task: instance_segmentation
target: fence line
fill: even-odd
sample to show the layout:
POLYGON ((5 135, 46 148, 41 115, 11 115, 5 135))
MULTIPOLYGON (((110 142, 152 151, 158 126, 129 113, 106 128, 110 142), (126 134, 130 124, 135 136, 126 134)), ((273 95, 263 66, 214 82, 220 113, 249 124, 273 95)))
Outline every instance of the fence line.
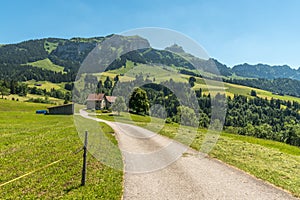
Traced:
MULTIPOLYGON (((81 182, 83 187, 85 185, 86 173, 86 168, 87 150, 87 130, 85 133, 85 137, 84 146, 78 149, 74 152, 71 152, 71 154, 76 154, 83 150, 84 150, 83 159, 82 179, 82 181, 81 182)), ((18 177, 1 184, 0 183, 0 187, 4 186, 8 184, 18 180, 22 178, 30 175, 36 172, 49 167, 62 161, 66 159, 60 159, 56 161, 55 161, 37 169, 27 173, 18 177)), ((75 162, 73 162, 72 165, 75 163, 77 163, 77 161, 75 162)))
POLYGON ((60 160, 55 161, 42 167, 32 171, 16 178, 1 184, 0 183, 0 187, 1 187, 15 181, 27 176, 32 174, 36 172, 51 166, 62 161, 64 159, 60 159, 60 160))

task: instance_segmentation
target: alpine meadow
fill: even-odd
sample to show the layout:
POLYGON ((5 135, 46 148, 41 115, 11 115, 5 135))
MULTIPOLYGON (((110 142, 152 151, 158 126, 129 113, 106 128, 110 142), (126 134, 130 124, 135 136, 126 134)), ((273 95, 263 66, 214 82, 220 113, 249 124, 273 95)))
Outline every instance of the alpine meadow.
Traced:
POLYGON ((99 199, 108 200, 194 199, 267 199, 295 200, 300 198, 300 69, 296 54, 300 31, 299 26, 299 3, 292 2, 288 5, 255 1, 251 2, 169 2, 165 1, 141 2, 73 2, 3 3, 3 20, 4 27, 0 47, 0 199, 99 199), (132 29, 141 26, 148 27, 132 29))

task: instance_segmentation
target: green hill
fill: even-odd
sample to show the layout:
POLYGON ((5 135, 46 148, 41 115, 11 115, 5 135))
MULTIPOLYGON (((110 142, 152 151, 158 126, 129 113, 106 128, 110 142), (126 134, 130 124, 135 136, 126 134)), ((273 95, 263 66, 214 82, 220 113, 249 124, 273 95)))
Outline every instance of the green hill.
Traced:
MULTIPOLYGON (((162 65, 176 67, 181 73, 191 75, 195 72, 197 76, 211 78, 216 78, 214 67, 219 70, 221 77, 230 82, 258 88, 285 95, 299 96, 299 70, 292 69, 288 66, 272 66, 262 64, 254 65, 243 64, 230 68, 214 59, 203 60, 185 52, 183 48, 175 44, 163 50, 152 49, 147 40, 138 36, 131 36, 110 35, 103 37, 81 38, 77 37, 69 39, 53 38, 48 38, 26 41, 15 44, 0 45, 0 71, 1 69, 0 79, 16 79, 21 81, 34 79, 40 81, 63 82, 69 82, 74 81, 79 68, 83 61, 92 50, 97 46, 108 53, 108 54, 117 58, 112 64, 109 60, 102 59, 102 65, 108 65, 107 70, 119 69, 125 66, 128 61, 139 64, 154 65, 162 65), (142 47, 142 49, 131 51, 123 55, 122 52, 130 46, 142 47), (111 47, 107 46, 102 42, 110 38, 114 41, 111 47), (246 80, 239 79, 248 77, 255 78, 256 81, 246 80), (192 69, 194 65, 200 70, 200 73, 192 69), (62 75, 56 72, 66 72, 62 75), (264 78, 262 81, 256 78, 264 78), (283 78, 283 80, 277 80, 277 78, 283 78), (35 65, 37 68, 30 67, 35 65)), ((95 73, 99 71, 96 62, 86 71, 81 71, 80 73, 88 72, 95 73)))
POLYGON ((41 68, 47 70, 57 72, 62 72, 64 71, 64 67, 54 64, 53 64, 51 60, 48 59, 50 58, 46 58, 46 59, 33 62, 27 63, 27 65, 31 65, 32 66, 41 68))
POLYGON ((278 66, 272 66, 265 64, 250 65, 246 63, 245 64, 239 65, 234 66, 232 70, 236 75, 245 77, 256 78, 274 79, 279 78, 289 78, 297 80, 300 80, 300 68, 297 70, 290 67, 286 65, 278 66))
MULTIPOLYGON (((176 82, 181 82, 188 83, 188 80, 192 75, 181 74, 177 69, 173 67, 161 66, 153 64, 152 65, 146 64, 137 64, 135 67, 132 61, 127 61, 125 66, 117 69, 107 71, 101 74, 95 74, 98 78, 104 81, 107 76, 108 76, 112 79, 117 75, 123 74, 119 77, 121 81, 125 82, 134 80, 136 76, 141 74, 151 80, 155 80, 157 83, 165 81, 172 79, 176 82)), ((276 99, 285 100, 296 101, 300 103, 300 98, 287 95, 284 96, 276 94, 266 90, 259 89, 252 87, 235 84, 231 83, 224 82, 224 87, 227 96, 231 96, 232 97, 236 94, 244 95, 251 98, 250 94, 252 90, 256 91, 259 97, 271 99, 272 98, 276 99)), ((204 78, 196 77, 195 86, 192 88, 196 90, 201 88, 205 94, 212 93, 214 91, 208 91, 208 86, 207 86, 204 78)), ((216 85, 220 85, 219 81, 209 80, 212 83, 216 85)))

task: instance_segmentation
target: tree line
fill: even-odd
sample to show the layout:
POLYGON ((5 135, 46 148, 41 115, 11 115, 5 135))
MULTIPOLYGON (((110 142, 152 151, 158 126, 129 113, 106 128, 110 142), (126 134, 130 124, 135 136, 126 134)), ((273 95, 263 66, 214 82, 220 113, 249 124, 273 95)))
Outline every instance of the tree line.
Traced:
MULTIPOLYGON (((141 89, 145 91, 150 107, 157 104, 162 105, 161 112, 166 112, 166 122, 182 123, 183 114, 191 117, 187 121, 193 122, 195 115, 199 120, 199 127, 208 128, 211 122, 212 112, 212 102, 215 106, 218 101, 226 100, 227 108, 224 127, 225 129, 238 134, 252 136, 259 138, 274 140, 297 146, 300 146, 300 113, 299 115, 300 106, 299 102, 286 100, 261 98, 256 96, 256 92, 252 91, 252 97, 248 97, 243 95, 234 95, 234 97, 226 97, 219 94, 213 97, 209 94, 204 94, 201 88, 194 93, 189 90, 191 84, 175 82, 171 79, 167 81, 157 84, 146 78, 143 82, 141 89), (198 110, 193 104, 196 98, 199 108, 198 110), (181 94, 173 93, 180 88, 181 94)), ((136 80, 129 82, 125 82, 115 88, 114 93, 122 96, 130 101, 130 95, 142 77, 136 77, 136 80)), ((214 116, 214 120, 222 121, 221 116, 214 116)), ((144 114, 149 114, 149 110, 144 110, 144 114)), ((130 106, 130 102, 125 103, 130 106)), ((157 116, 164 116, 159 114, 157 116)), ((187 123, 187 125, 192 125, 187 123)))
POLYGON ((66 73, 50 71, 51 70, 45 70, 37 67, 33 67, 28 65, 10 64, 0 64, 0 80, 6 80, 4 79, 12 80, 25 81, 29 80, 44 81, 49 81, 55 83, 68 82, 72 82, 74 81, 76 77, 76 73, 74 72, 70 72, 66 73))
POLYGON ((27 96, 27 94, 32 94, 46 96, 52 97, 65 100, 65 102, 71 101, 72 97, 71 91, 73 86, 72 82, 71 84, 67 83, 65 86, 65 89, 70 91, 64 92, 58 89, 53 88, 48 91, 46 89, 42 89, 35 86, 34 87, 30 87, 25 83, 20 82, 13 80, 7 81, 9 80, 3 80, 5 81, 0 81, 0 94, 2 98, 10 94, 15 94, 21 96, 27 96))
POLYGON ((284 95, 288 95, 298 97, 300 97, 300 81, 286 78, 280 78, 269 80, 271 79, 261 79, 263 78, 255 79, 234 79, 230 78, 232 79, 224 79, 224 82, 234 83, 235 84, 247 86, 261 89, 273 92, 275 94, 284 95))
MULTIPOLYGON (((300 119, 300 103, 296 101, 283 100, 271 98, 271 99, 257 97, 255 90, 251 91, 251 97, 236 94, 232 97, 219 94, 213 96, 203 93, 202 89, 191 91, 190 89, 194 79, 191 77, 188 83, 184 83, 176 82, 171 79, 167 81, 158 84, 149 79, 144 79, 142 75, 137 75, 134 81, 126 82, 118 82, 118 76, 113 80, 106 78, 105 82, 100 81, 95 86, 96 90, 111 95, 120 96, 124 97, 125 103, 130 110, 139 114, 150 114, 149 108, 154 105, 162 105, 156 112, 156 117, 165 116, 167 123, 182 123, 186 125, 193 125, 195 118, 198 118, 197 124, 201 127, 208 128, 212 122, 212 106, 219 102, 227 108, 225 120, 224 129, 237 134, 278 141, 297 146, 300 146, 300 129, 299 125, 300 119), (140 95, 140 100, 143 104, 136 101, 134 103, 130 100, 136 95, 140 95), (197 102, 196 106, 193 102, 197 102), (144 109, 140 109, 141 105, 144 109), (180 93, 173 92, 180 91, 180 93), (227 102, 220 102, 225 100, 227 102)), ((218 121, 222 121, 222 116, 214 116, 214 120, 218 121)))
MULTIPOLYGON (((141 73, 140 75, 136 75, 135 80, 127 82, 120 82, 118 74, 112 79, 108 76, 104 81, 98 80, 96 76, 90 75, 85 76, 83 90, 78 88, 73 88, 75 84, 66 84, 65 89, 70 91, 66 93, 59 90, 52 89, 49 91, 35 87, 29 87, 24 83, 11 80, 9 81, 0 81, 0 95, 6 95, 7 93, 18 94, 24 96, 28 93, 54 97, 67 100, 71 100, 71 89, 74 95, 75 102, 84 104, 89 93, 104 93, 107 95, 121 96, 123 100, 118 100, 123 109, 117 111, 119 112, 124 109, 123 101, 130 111, 138 114, 149 115, 166 118, 166 122, 171 123, 179 123, 192 126, 198 123, 200 127, 207 128, 212 124, 217 124, 222 121, 222 116, 215 116, 212 122, 212 106, 219 104, 227 107, 225 120, 224 129, 236 134, 252 136, 259 138, 274 140, 297 146, 300 146, 300 129, 299 125, 300 119, 300 104, 295 101, 282 100, 273 98, 269 99, 257 97, 255 90, 251 91, 251 97, 240 95, 235 95, 232 97, 219 94, 212 96, 203 92, 201 88, 195 91, 191 90, 191 86, 195 81, 193 77, 189 77, 189 83, 174 82, 172 79, 159 83, 144 77, 141 73), (148 109, 155 105, 162 105, 153 112, 148 109)), ((118 109, 117 106, 113 109, 118 109)))

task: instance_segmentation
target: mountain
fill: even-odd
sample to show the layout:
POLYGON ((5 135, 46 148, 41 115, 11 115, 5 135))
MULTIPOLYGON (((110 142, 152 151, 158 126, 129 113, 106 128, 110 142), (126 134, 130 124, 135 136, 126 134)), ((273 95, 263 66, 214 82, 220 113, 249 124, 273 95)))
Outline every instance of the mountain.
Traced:
POLYGON ((165 48, 165 50, 170 51, 174 53, 179 55, 191 63, 193 65, 193 69, 194 67, 201 70, 202 71, 214 74, 219 74, 223 76, 230 76, 232 75, 232 71, 230 68, 223 64, 218 61, 218 60, 211 58, 207 60, 203 59, 201 59, 192 55, 193 54, 186 53, 182 47, 176 44, 172 45, 172 46, 165 48), (218 69, 218 71, 215 70, 218 69))
MULTIPOLYGON (((175 44, 163 50, 152 49, 147 40, 138 36, 122 36, 113 34, 105 37, 81 38, 62 39, 60 38, 46 38, 42 39, 25 41, 17 44, 0 45, 0 65, 4 68, 5 66, 14 65, 13 69, 18 69, 17 66, 21 67, 27 66, 27 70, 36 71, 30 67, 35 67, 46 68, 41 66, 44 62, 49 66, 56 66, 53 70, 57 72, 60 66, 64 72, 69 72, 76 73, 84 60, 93 49, 98 45, 104 48, 106 39, 110 39, 114 41, 116 46, 111 45, 107 48, 107 52, 105 58, 107 59, 105 64, 109 64, 109 69, 115 69, 123 66, 127 59, 137 63, 153 63, 174 66, 179 68, 183 68, 193 70, 193 65, 202 71, 215 74, 214 66, 216 66, 222 76, 229 77, 234 74, 241 77, 252 78, 263 78, 268 79, 287 78, 300 80, 300 69, 293 69, 286 65, 280 66, 272 66, 264 64, 251 65, 246 63, 230 68, 215 59, 204 60, 187 53, 184 50, 181 46, 175 44), (125 50, 135 49, 132 47, 142 47, 139 51, 126 52, 125 50), (120 59, 113 62, 110 58, 120 57, 120 59)), ((97 64, 92 67, 91 71, 96 71, 97 64)), ((9 69, 6 69, 8 74, 9 69)), ((47 68, 51 70, 52 67, 47 68)))
POLYGON ((287 65, 283 65, 281 66, 277 65, 275 66, 271 66, 266 64, 262 64, 252 65, 245 63, 246 64, 237 65, 232 68, 227 67, 226 65, 219 62, 218 60, 211 58, 208 60, 204 60, 194 56, 185 52, 181 46, 175 44, 165 49, 165 50, 173 52, 181 56, 186 59, 190 62, 195 66, 203 70, 203 71, 212 73, 217 74, 213 69, 216 67, 219 71, 220 75, 228 77, 232 76, 234 74, 241 77, 250 78, 274 79, 280 78, 283 79, 289 79, 300 80, 300 68, 297 70, 292 68, 287 65))
MULTIPOLYGON (((137 36, 130 36, 110 35, 105 37, 81 38, 62 39, 60 38, 49 38, 25 41, 17 44, 11 44, 0 46, 0 65, 14 65, 13 69, 18 70, 18 65, 27 66, 27 70, 36 71, 35 69, 30 68, 30 66, 44 68, 43 63, 47 62, 48 66, 52 65, 56 67, 53 71, 58 71, 57 68, 61 67, 64 72, 77 72, 81 64, 91 51, 98 45, 104 55, 102 56, 101 65, 109 65, 108 70, 119 68, 125 65, 127 59, 137 63, 162 64, 192 70, 194 69, 193 65, 203 71, 210 73, 215 73, 213 65, 217 67, 223 76, 229 76, 232 74, 231 69, 214 59, 204 60, 186 53, 181 46, 175 44, 163 50, 152 49, 147 40, 137 36), (136 51, 129 51, 135 48, 142 48, 136 51), (109 38, 110 44, 104 43, 109 38), (120 57, 120 59, 113 61, 115 57, 120 57)), ((90 63, 89 71, 84 72, 97 72, 97 66, 99 66, 99 60, 92 64, 90 63)), ((9 77, 9 70, 6 69, 7 74, 9 77)), ((18 73, 15 74, 22 74, 23 69, 18 73)))
POLYGON ((131 61, 135 63, 150 64, 155 64, 171 66, 179 67, 188 69, 192 70, 194 69, 192 64, 184 58, 179 55, 173 53, 168 51, 154 49, 150 47, 129 52, 121 56, 120 59, 116 59, 107 69, 108 70, 106 71, 120 68, 125 65, 127 60, 131 61))
POLYGON ((232 71, 238 76, 253 78, 278 79, 276 78, 288 78, 298 80, 300 80, 300 68, 297 70, 290 67, 286 65, 278 66, 272 66, 264 64, 251 65, 246 63, 245 64, 237 65, 232 68, 232 71))
MULTIPOLYGON (((112 44, 106 56, 119 55, 122 49, 128 49, 141 46, 145 48, 150 46, 148 41, 138 36, 132 36, 128 37, 117 35, 109 35, 105 37, 81 38, 62 39, 60 38, 48 38, 26 41, 15 44, 0 45, 0 80, 7 79, 9 80, 14 79, 20 81, 25 81, 33 79, 38 81, 42 80, 46 80, 57 83, 58 82, 69 82, 75 79, 78 70, 84 60, 89 54, 98 45, 103 48, 105 44, 104 41, 107 39, 111 39, 117 44, 112 44), (116 48, 113 46, 121 43, 123 46, 116 48), (44 68, 46 64, 48 68, 44 68)), ((92 67, 98 67, 96 65, 92 67)))
POLYGON ((170 47, 166 47, 165 50, 170 51, 176 53, 185 53, 185 52, 182 47, 176 44, 172 45, 170 47))
MULTIPOLYGON (((110 50, 109 55, 120 51, 121 48, 130 48, 130 46, 142 45, 144 47, 150 47, 148 41, 140 37, 136 36, 127 37, 118 35, 109 35, 105 37, 81 38, 62 39, 58 38, 49 38, 34 40, 25 41, 17 44, 9 44, 0 46, 0 64, 7 65, 33 65, 30 63, 43 60, 48 59, 54 64, 63 67, 65 72, 72 71, 77 71, 79 67, 90 52, 98 45, 102 43, 106 39, 112 38, 116 45, 120 44, 124 46, 110 50)), ((34 67, 40 67, 39 65, 34 67)), ((112 43, 112 48, 114 47, 112 43)))

